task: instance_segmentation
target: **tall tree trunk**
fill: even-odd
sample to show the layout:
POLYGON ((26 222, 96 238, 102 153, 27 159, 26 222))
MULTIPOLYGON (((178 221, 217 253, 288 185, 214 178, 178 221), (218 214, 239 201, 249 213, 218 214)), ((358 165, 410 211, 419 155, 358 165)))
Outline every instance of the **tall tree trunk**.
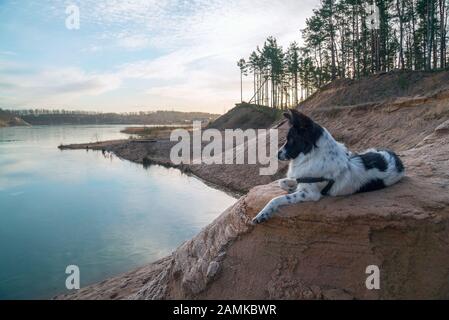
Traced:
POLYGON ((356 26, 355 22, 357 18, 356 10, 355 9, 355 5, 353 5, 352 8, 352 77, 355 78, 356 78, 356 41, 355 39, 356 35, 356 26))
POLYGON ((322 83, 322 52, 321 43, 320 41, 318 45, 319 59, 319 63, 317 73, 318 71, 318 77, 319 87, 321 87, 322 83))
POLYGON ((404 63, 403 44, 403 17, 403 5, 402 0, 397 0, 396 3, 397 10, 399 22, 399 30, 400 34, 399 47, 399 67, 400 69, 404 69, 404 63))
POLYGON ((268 75, 265 75, 265 102, 266 106, 269 106, 269 86, 268 75))
POLYGON ((243 71, 241 71, 241 78, 240 76, 241 80, 241 103, 243 103, 243 71))
POLYGON ((257 70, 256 75, 256 90, 257 90, 255 94, 255 101, 258 106, 259 104, 259 95, 260 91, 259 86, 260 88, 260 83, 259 79, 260 79, 258 70, 256 69, 257 70))
POLYGON ((256 101, 257 100, 256 97, 257 92, 256 81, 256 69, 252 70, 254 71, 253 76, 253 86, 254 92, 253 97, 254 95, 254 102, 252 103, 257 104, 256 101))
POLYGON ((336 59, 335 44, 334 37, 335 39, 334 31, 333 18, 334 0, 330 0, 330 6, 329 25, 330 29, 331 55, 331 65, 332 63, 331 69, 332 67, 331 73, 332 79, 333 81, 336 77, 336 59))
POLYGON ((436 1, 432 1, 432 24, 431 28, 432 32, 431 33, 433 49, 432 48, 433 58, 433 69, 437 69, 438 59, 438 52, 437 35, 435 21, 436 23, 436 1))
POLYGON ((295 106, 298 105, 298 74, 296 73, 294 74, 294 78, 295 94, 295 106))
POLYGON ((447 28, 446 21, 446 9, 445 0, 439 0, 440 25, 440 68, 445 68, 446 66, 446 26, 447 28))
MULTIPOLYGON (((357 10, 356 27, 356 56, 357 60, 356 67, 356 77, 359 78, 360 76, 360 46, 359 19, 359 10, 357 10)), ((360 17, 361 19, 361 16, 360 17)))
POLYGON ((427 0, 426 3, 426 56, 426 70, 430 70, 431 68, 432 54, 432 44, 433 36, 432 32, 433 26, 433 17, 432 6, 433 0, 427 0))
POLYGON ((376 52, 376 44, 375 31, 373 30, 371 30, 371 60, 372 66, 371 70, 373 74, 374 73, 377 71, 376 63, 377 65, 376 52))
POLYGON ((412 53, 413 67, 415 71, 419 68, 418 63, 418 51, 419 49, 417 41, 416 32, 416 20, 414 4, 414 0, 410 1, 411 9, 411 13, 410 11, 411 16, 412 28, 412 48, 413 48, 412 53))

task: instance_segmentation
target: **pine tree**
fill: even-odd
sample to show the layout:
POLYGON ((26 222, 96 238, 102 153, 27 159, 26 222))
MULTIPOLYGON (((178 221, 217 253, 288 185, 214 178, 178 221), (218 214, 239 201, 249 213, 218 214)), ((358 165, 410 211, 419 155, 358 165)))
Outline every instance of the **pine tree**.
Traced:
MULTIPOLYGON (((337 78, 355 78, 382 71, 390 71, 394 69, 423 70, 432 70, 440 68, 446 68, 448 64, 447 41, 449 0, 322 0, 319 8, 313 10, 312 16, 306 19, 306 27, 301 31, 303 47, 298 47, 296 42, 292 43, 284 53, 274 37, 268 37, 261 49, 257 48, 249 57, 249 66, 253 76, 254 103, 284 108, 298 103, 325 84, 337 78), (373 29, 369 19, 373 2, 379 14, 379 25, 373 29)), ((241 72, 241 84, 247 68, 240 64, 241 72)))
POLYGON ((240 69, 240 78, 241 96, 241 104, 243 101, 243 78, 244 74, 246 77, 247 73, 247 66, 246 62, 244 58, 241 58, 237 63, 237 65, 240 69))

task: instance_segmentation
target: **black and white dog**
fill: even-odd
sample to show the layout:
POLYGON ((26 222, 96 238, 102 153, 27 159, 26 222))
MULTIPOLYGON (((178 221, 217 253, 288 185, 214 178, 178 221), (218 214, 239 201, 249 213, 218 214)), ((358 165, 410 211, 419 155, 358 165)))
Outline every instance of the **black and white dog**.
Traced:
POLYGON ((272 217, 280 206, 308 201, 317 201, 324 195, 341 196, 376 190, 392 185, 400 180, 404 175, 404 167, 399 157, 392 151, 385 149, 370 149, 361 154, 352 153, 342 144, 336 141, 328 131, 300 112, 293 109, 283 115, 288 119, 290 126, 286 142, 278 152, 278 160, 290 160, 287 178, 279 181, 280 187, 290 193, 272 199, 253 220, 253 223, 261 223, 272 217))

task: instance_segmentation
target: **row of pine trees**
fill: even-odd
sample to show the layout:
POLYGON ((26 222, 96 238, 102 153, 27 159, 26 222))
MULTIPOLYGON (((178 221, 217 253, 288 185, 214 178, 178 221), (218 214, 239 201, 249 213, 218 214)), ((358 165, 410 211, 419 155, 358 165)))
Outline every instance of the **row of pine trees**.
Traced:
MULTIPOLYGON (((263 46, 256 48, 247 59, 240 59, 237 64, 241 72, 241 85, 245 76, 251 76, 253 83, 253 95, 248 102, 278 108, 284 108, 295 105, 306 98, 323 85, 337 78, 357 78, 379 72, 386 72, 396 69, 419 70, 430 70, 443 69, 449 66, 447 44, 449 0, 321 0, 320 8, 314 10, 312 16, 306 20, 306 28, 301 31, 304 45, 300 48, 295 41, 285 50, 279 45, 274 37, 268 37, 263 46)), ((243 90, 241 86, 241 99, 243 102, 243 90)))

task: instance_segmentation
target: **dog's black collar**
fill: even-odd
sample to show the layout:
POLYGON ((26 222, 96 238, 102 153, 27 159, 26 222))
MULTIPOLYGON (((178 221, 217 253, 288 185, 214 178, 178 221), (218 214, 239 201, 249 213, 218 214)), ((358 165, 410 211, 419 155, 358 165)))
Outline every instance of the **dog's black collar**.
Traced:
POLYGON ((328 193, 333 185, 335 181, 332 179, 327 179, 323 177, 315 178, 317 177, 300 177, 302 178, 298 178, 295 180, 299 183, 311 183, 328 182, 328 184, 321 190, 321 194, 324 195, 328 195, 328 193))

